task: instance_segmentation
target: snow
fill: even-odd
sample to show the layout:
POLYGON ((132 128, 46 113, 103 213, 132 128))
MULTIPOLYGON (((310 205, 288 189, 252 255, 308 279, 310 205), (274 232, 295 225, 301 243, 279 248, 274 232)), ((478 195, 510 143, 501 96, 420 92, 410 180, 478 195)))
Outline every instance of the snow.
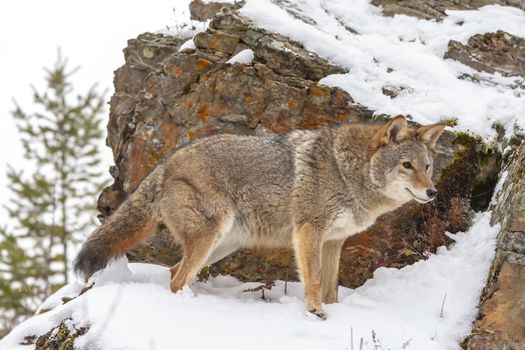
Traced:
POLYGON ((85 284, 78 281, 76 281, 62 287, 49 297, 45 302, 40 305, 36 311, 36 315, 46 310, 50 310, 59 306, 63 304, 62 298, 74 296, 79 295, 81 291, 85 288, 85 284))
POLYGON ((192 38, 198 33, 206 30, 209 23, 209 21, 204 22, 193 20, 190 17, 189 5, 192 0, 177 0, 175 5, 173 3, 172 12, 173 12, 171 25, 167 25, 162 29, 156 32, 162 34, 169 36, 175 36, 184 39, 192 38))
POLYGON ((351 2, 340 0, 323 1, 317 0, 304 0, 291 5, 287 2, 280 2, 280 6, 269 0, 248 0, 240 13, 251 18, 258 25, 270 31, 278 32, 304 44, 305 48, 347 69, 350 73, 331 75, 322 79, 319 83, 340 87, 349 92, 356 101, 380 113, 392 114, 411 114, 416 122, 425 124, 456 117, 458 122, 457 130, 468 130, 487 137, 496 136, 491 124, 497 121, 505 127, 507 134, 512 133, 514 124, 525 128, 525 90, 521 87, 511 89, 520 79, 516 77, 503 77, 499 74, 480 73, 456 61, 442 59, 449 41, 454 40, 464 43, 475 34, 503 30, 520 37, 525 37, 525 12, 513 7, 486 6, 474 11, 448 11, 448 16, 441 22, 423 20, 403 15, 383 17, 380 9, 370 4, 368 0, 355 0, 351 2), (381 93, 384 86, 410 87, 393 99, 381 93), (457 78, 464 74, 469 74, 480 79, 479 83, 457 78), (293 17, 290 11, 309 18, 306 22, 293 17), (351 28, 356 34, 345 28, 351 28))
POLYGON ((506 169, 499 174, 499 178, 495 186, 493 194, 491 200, 490 205, 491 207, 497 205, 498 199, 502 190, 504 185, 506 182, 508 175, 508 169, 506 169))
POLYGON ((190 39, 185 42, 180 46, 179 51, 180 52, 186 49, 195 49, 196 47, 194 43, 193 39, 194 38, 190 39))
MULTIPOLYGON (((288 294, 284 293, 284 282, 278 281, 275 287, 265 293, 267 301, 261 300, 261 292, 247 292, 259 283, 243 283, 230 276, 219 276, 193 285, 176 294, 169 291, 169 270, 164 267, 147 264, 128 264, 126 259, 120 259, 92 279, 96 286, 64 305, 55 305, 54 309, 25 321, 0 342, 0 349, 29 349, 17 344, 27 335, 44 333, 70 316, 77 325, 90 327, 88 332, 76 340, 75 347, 83 349, 171 349, 180 347, 224 349, 266 349, 270 348, 311 349, 350 349, 353 333, 353 347, 358 350, 361 337, 364 342, 363 349, 375 349, 372 332, 384 348, 399 349, 408 342, 406 349, 446 350, 459 348, 459 343, 468 333, 477 311, 477 303, 493 257, 498 226, 490 227, 490 212, 477 214, 469 232, 450 235, 456 242, 449 249, 442 247, 427 259, 401 269, 383 268, 376 270, 373 278, 355 290, 340 287, 339 303, 326 306, 328 319, 322 322, 304 311, 301 283, 288 282, 288 294)), ((71 297, 78 295, 78 283, 70 287, 71 297)), ((56 293, 64 296, 64 290, 56 293)))
POLYGON ((252 61, 254 56, 254 52, 250 49, 246 49, 241 51, 228 60, 226 63, 233 64, 237 63, 244 64, 250 64, 252 61))

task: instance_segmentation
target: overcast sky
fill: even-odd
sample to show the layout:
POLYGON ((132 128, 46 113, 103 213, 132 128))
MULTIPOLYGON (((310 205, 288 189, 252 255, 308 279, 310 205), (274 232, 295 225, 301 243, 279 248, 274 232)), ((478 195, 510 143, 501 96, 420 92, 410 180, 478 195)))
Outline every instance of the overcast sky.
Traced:
MULTIPOLYGON (((17 101, 28 112, 32 110, 30 84, 44 88, 44 66, 51 67, 55 61, 59 46, 63 55, 69 58, 70 66, 80 65, 81 69, 76 75, 74 81, 78 91, 84 91, 95 82, 108 89, 108 101, 113 91, 112 81, 114 70, 124 63, 122 50, 126 45, 127 40, 147 31, 156 31, 175 24, 174 7, 177 12, 187 11, 187 0, 160 0, 138 1, 108 0, 74 1, 58 0, 19 0, 15 1, 0 1, 0 204, 6 204, 6 165, 10 164, 18 168, 22 166, 22 149, 19 143, 16 129, 10 112, 13 108, 12 98, 16 97, 17 101)), ((108 148, 104 155, 107 169, 112 158, 108 148)), ((4 209, 0 209, 0 220, 5 219, 4 209)), ((108 118, 106 110, 104 129, 108 118)))

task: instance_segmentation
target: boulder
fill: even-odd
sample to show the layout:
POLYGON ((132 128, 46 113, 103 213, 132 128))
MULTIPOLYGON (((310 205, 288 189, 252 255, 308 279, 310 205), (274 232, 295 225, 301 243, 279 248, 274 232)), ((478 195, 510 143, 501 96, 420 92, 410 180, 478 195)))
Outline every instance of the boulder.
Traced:
POLYGON ((372 4, 382 7, 384 16, 393 16, 397 14, 402 14, 428 20, 436 20, 441 21, 446 15, 446 10, 468 10, 477 9, 483 6, 494 4, 505 6, 511 6, 519 8, 523 8, 523 3, 519 0, 466 0, 464 1, 450 0, 372 0, 372 4))
MULTIPOLYGON (((157 34, 144 34, 130 41, 124 51, 126 63, 115 72, 115 93, 111 100, 110 120, 108 126, 108 144, 112 149, 116 165, 111 172, 116 181, 100 195, 99 206, 102 220, 113 212, 126 197, 156 165, 178 147, 194 139, 220 133, 231 133, 253 135, 280 134, 293 130, 335 126, 351 122, 379 122, 386 116, 373 117, 373 112, 355 102, 346 91, 317 84, 326 75, 345 71, 332 63, 304 49, 301 44, 281 35, 263 30, 233 9, 223 8, 212 20, 208 30, 195 37, 196 48, 179 51, 181 40, 157 34), (254 60, 248 64, 229 64, 225 62, 245 47, 254 50, 254 60)), ((449 243, 444 230, 455 232, 468 228, 471 215, 470 198, 477 189, 482 160, 487 154, 481 140, 465 134, 456 135, 448 130, 440 141, 435 154, 435 177, 440 195, 438 200, 424 206, 413 203, 385 216, 367 231, 348 240, 343 251, 340 280, 343 285, 355 287, 363 283, 376 268, 383 266, 400 267, 426 257, 425 251, 434 251, 438 246, 449 243)), ((244 280, 297 279, 292 256, 288 250, 260 251, 243 250, 204 270, 201 275, 227 273, 244 280)), ((156 234, 128 254, 129 260, 174 265, 180 257, 180 251, 161 222, 156 234)))
POLYGON ((449 42, 444 58, 449 58, 460 62, 477 70, 492 73, 498 72, 504 76, 525 76, 525 39, 517 37, 511 34, 501 31, 494 33, 477 34, 471 37, 466 45, 453 40, 449 42))
POLYGON ((487 284, 481 296, 479 312, 471 333, 462 344, 464 349, 471 350, 480 350, 503 349, 516 350, 525 348, 525 335, 524 331, 525 321, 525 307, 523 289, 523 282, 525 278, 525 142, 520 147, 510 159, 507 167, 503 173, 504 178, 502 189, 498 196, 497 201, 493 209, 492 224, 500 223, 501 227, 497 240, 496 254, 491 267, 487 284))

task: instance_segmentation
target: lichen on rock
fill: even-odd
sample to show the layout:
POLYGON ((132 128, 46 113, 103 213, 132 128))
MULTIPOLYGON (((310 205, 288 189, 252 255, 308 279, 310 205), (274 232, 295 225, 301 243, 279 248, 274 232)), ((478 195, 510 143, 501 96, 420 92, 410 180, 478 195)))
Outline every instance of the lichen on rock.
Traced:
POLYGON ((67 318, 58 325, 45 334, 37 338, 35 345, 35 350, 74 350, 74 343, 75 339, 87 333, 89 328, 85 327, 77 327, 71 318, 67 318))

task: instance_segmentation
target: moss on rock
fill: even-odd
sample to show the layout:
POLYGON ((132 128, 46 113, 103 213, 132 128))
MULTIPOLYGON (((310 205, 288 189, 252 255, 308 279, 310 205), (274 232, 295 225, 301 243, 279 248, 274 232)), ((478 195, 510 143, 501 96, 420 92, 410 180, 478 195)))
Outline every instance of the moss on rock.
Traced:
POLYGON ((60 323, 59 325, 37 339, 36 343, 35 350, 74 350, 74 340, 88 331, 88 327, 77 327, 73 322, 71 318, 67 318, 60 323))

